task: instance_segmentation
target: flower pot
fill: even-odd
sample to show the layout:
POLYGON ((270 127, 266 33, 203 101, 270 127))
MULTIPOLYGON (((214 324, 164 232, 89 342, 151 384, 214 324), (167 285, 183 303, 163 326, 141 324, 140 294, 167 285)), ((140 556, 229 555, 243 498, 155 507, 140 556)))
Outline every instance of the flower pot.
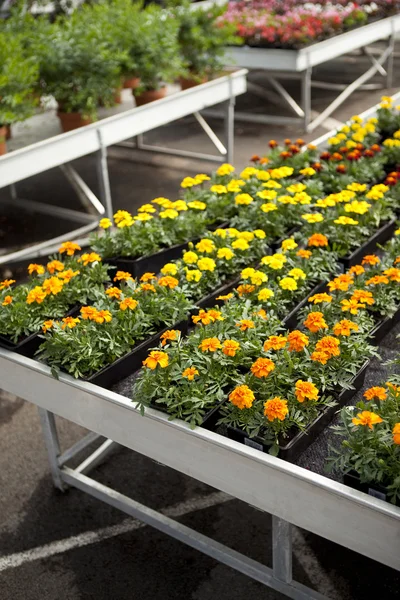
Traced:
POLYGON ((10 140, 12 137, 11 125, 7 125, 5 126, 6 130, 6 140, 10 140))
POLYGON ((298 324, 298 314, 301 309, 308 304, 308 299, 312 296, 318 293, 326 292, 326 282, 320 282, 308 292, 306 296, 295 306, 290 311, 282 320, 282 324, 285 328, 290 330, 296 328, 298 324))
POLYGON ((92 123, 92 118, 84 118, 81 113, 69 112, 71 113, 58 111, 57 114, 60 120, 63 132, 68 132, 84 126, 88 125, 92 123))
POLYGON ((1 126, 0 129, 0 156, 5 155, 7 152, 6 140, 7 138, 7 127, 5 126, 1 126))
POLYGON ((392 317, 386 317, 382 316, 377 320, 376 324, 370 332, 370 335, 372 339, 371 341, 374 345, 378 345, 382 340, 400 321, 400 307, 392 317))
POLYGON ((131 76, 125 79, 123 83, 123 88, 126 89, 131 89, 133 90, 140 86, 141 80, 139 77, 131 76))
POLYGON ((339 259, 340 263, 342 264, 345 271, 357 264, 360 264, 364 256, 375 252, 378 244, 382 244, 391 238, 396 228, 396 217, 384 224, 367 240, 358 248, 349 255, 339 259))
POLYGON ((141 106, 154 101, 162 98, 166 96, 167 89, 166 86, 156 90, 147 90, 139 94, 135 94, 135 90, 132 90, 136 102, 136 106, 141 106))
POLYGON ((184 90, 189 89, 196 86, 207 82, 208 81, 208 77, 201 78, 201 81, 190 78, 186 78, 180 77, 179 80, 180 86, 181 84, 181 89, 184 90))
MULTIPOLYGON (((344 484, 352 488, 363 492, 369 495, 384 501, 390 502, 387 495, 388 491, 387 487, 381 483, 375 482, 370 482, 362 483, 359 476, 357 472, 353 470, 349 472, 344 474, 343 479, 344 484)), ((396 499, 396 505, 400 507, 400 501, 396 499)))

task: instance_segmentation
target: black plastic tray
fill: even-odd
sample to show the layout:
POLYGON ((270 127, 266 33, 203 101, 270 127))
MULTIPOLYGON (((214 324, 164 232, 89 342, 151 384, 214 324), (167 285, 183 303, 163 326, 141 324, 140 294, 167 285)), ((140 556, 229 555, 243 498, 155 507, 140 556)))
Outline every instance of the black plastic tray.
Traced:
MULTIPOLYGON (((351 381, 353 388, 349 390, 345 389, 338 393, 332 394, 337 402, 335 406, 326 408, 307 426, 305 430, 297 432, 289 441, 283 440, 279 445, 279 450, 278 457, 292 463, 296 461, 301 454, 312 444, 331 421, 337 411, 347 403, 351 398, 363 385, 369 361, 366 361, 355 376, 351 381)), ((227 430, 229 438, 264 452, 268 453, 270 448, 270 444, 265 444, 261 437, 250 438, 247 433, 239 429, 228 426, 227 430)))
POLYGON ((288 232, 281 237, 277 239, 270 242, 269 244, 272 251, 275 252, 280 249, 282 242, 287 239, 293 236, 299 229, 299 227, 292 227, 288 232))
POLYGON ((339 261, 343 266, 345 271, 353 266, 360 263, 365 255, 372 253, 376 250, 378 244, 382 244, 388 240, 393 234, 396 228, 396 218, 386 223, 376 231, 374 235, 370 238, 362 245, 347 256, 339 259, 339 261))
POLYGON ((370 333, 371 338, 373 344, 378 345, 382 340, 400 321, 400 307, 392 317, 384 317, 379 320, 373 328, 370 333))
MULTIPOLYGON (((388 494, 387 487, 381 484, 372 482, 366 483, 361 483, 359 475, 356 471, 351 471, 343 475, 343 482, 347 485, 352 488, 363 492, 369 495, 384 501, 389 502, 387 494, 388 494)), ((395 505, 400 506, 400 501, 397 499, 395 505)))
MULTIPOLYGON (((219 418, 219 411, 220 407, 223 402, 219 402, 219 403, 207 412, 204 416, 202 421, 200 425, 201 427, 211 431, 215 429, 217 422, 219 418)), ((150 407, 161 412, 165 414, 169 414, 167 409, 165 405, 151 402, 150 407)))
POLYGON ((289 329, 294 329, 298 324, 298 314, 301 309, 308 304, 308 299, 315 294, 324 292, 327 288, 326 282, 320 282, 307 294, 305 298, 298 303, 287 315, 282 321, 283 326, 289 329))

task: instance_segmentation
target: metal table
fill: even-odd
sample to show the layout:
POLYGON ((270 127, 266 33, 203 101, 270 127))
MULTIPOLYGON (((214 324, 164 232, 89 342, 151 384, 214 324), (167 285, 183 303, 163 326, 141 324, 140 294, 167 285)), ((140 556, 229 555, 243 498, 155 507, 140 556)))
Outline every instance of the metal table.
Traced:
POLYGON ((392 84, 395 34, 400 32, 400 14, 362 26, 300 50, 271 49, 246 46, 227 48, 227 63, 253 70, 261 70, 266 73, 272 89, 268 90, 256 83, 248 82, 248 91, 279 106, 285 105, 296 115, 291 117, 243 112, 238 111, 235 117, 239 120, 259 123, 293 125, 303 125, 306 132, 313 131, 327 120, 330 116, 352 93, 361 88, 370 90, 384 87, 379 84, 367 83, 377 72, 386 78, 386 87, 390 88, 392 84), (312 75, 313 67, 353 52, 358 52, 368 56, 372 63, 368 70, 349 84, 331 83, 313 80, 312 75), (338 90, 339 94, 326 109, 312 119, 311 102, 311 91, 313 87, 317 88, 338 90), (278 80, 283 79, 299 79, 301 83, 301 105, 299 105, 278 80), (386 47, 381 51, 376 48, 369 48, 371 44, 386 39, 386 47))
POLYGON ((107 163, 107 149, 114 144, 137 148, 141 150, 218 162, 233 162, 234 130, 234 110, 235 98, 246 91, 246 69, 237 69, 216 79, 189 89, 175 93, 149 104, 131 109, 68 133, 61 134, 12 152, 0 158, 0 188, 10 186, 10 202, 15 207, 41 212, 81 223, 79 228, 31 247, 0 257, 0 265, 31 256, 46 253, 49 247, 67 240, 79 237, 96 228, 101 216, 112 217, 113 210, 107 163), (58 166, 72 185, 84 207, 95 215, 19 198, 14 183, 58 166), (143 139, 144 133, 192 114, 219 152, 219 156, 144 144, 143 139), (96 152, 97 175, 100 186, 100 200, 68 162, 96 152), (200 113, 202 109, 222 103, 225 123, 225 139, 223 144, 200 113), (136 137, 134 142, 126 141, 136 137))

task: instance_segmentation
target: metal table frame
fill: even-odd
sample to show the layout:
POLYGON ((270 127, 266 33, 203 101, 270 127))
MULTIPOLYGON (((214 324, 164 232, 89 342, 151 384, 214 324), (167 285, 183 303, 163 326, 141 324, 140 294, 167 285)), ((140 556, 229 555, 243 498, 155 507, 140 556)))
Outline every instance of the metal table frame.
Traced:
MULTIPOLYGON (((303 125, 305 132, 311 132, 326 122, 335 110, 343 104, 352 93, 359 89, 370 90, 384 88, 383 84, 367 83, 376 73, 385 77, 386 88, 392 87, 395 36, 400 30, 400 15, 395 15, 360 27, 297 51, 280 49, 256 48, 247 46, 227 48, 227 62, 254 71, 260 70, 267 74, 271 89, 267 89, 254 82, 248 81, 248 91, 279 106, 286 105, 295 116, 291 117, 236 111, 236 120, 266 124, 303 125), (368 56, 372 65, 350 84, 334 83, 312 80, 313 67, 354 52, 368 56), (317 88, 338 90, 339 94, 320 114, 313 115, 311 108, 311 92, 313 87, 317 88), (301 83, 301 100, 300 105, 288 92, 278 79, 298 79, 301 83), (386 47, 381 51, 377 48, 370 48, 371 43, 386 40, 386 47)), ((215 111, 207 111, 211 115, 216 115, 215 111)), ((207 1, 203 8, 207 8, 207 1)))
POLYGON ((247 69, 236 69, 216 79, 189 89, 181 91, 146 105, 128 110, 68 133, 61 134, 12 152, 0 158, 0 187, 10 186, 10 197, 7 201, 14 206, 51 215, 82 224, 79 228, 36 245, 0 257, 0 265, 21 259, 46 253, 49 248, 64 241, 82 236, 96 228, 100 217, 105 216, 112 217, 113 210, 107 160, 108 148, 114 145, 121 145, 164 154, 217 162, 233 162, 234 132, 234 111, 235 97, 245 92, 247 69), (83 205, 91 214, 19 198, 15 186, 17 182, 55 167, 59 167, 74 189, 83 205), (208 154, 145 144, 143 140, 143 134, 161 126, 182 118, 192 114, 218 151, 218 155, 208 154), (69 162, 95 152, 98 181, 100 189, 100 200, 93 192, 69 162), (225 139, 223 143, 205 120, 200 111, 215 104, 222 104, 225 124, 225 139))

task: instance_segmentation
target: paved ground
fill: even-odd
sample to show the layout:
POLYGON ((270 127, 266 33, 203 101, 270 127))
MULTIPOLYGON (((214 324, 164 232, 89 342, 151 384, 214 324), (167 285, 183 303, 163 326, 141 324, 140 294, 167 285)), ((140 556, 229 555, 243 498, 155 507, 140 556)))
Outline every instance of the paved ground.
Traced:
MULTIPOLYGON (((248 600, 284 600, 283 596, 268 589, 169 538, 74 490, 61 495, 52 488, 36 408, 4 392, 0 397, 0 600, 213 600, 248 600)), ((155 508, 161 509, 185 523, 267 564, 271 564, 270 516, 133 452, 122 449, 94 472, 98 480, 155 508)), ((393 600, 399 598, 400 580, 396 572, 304 531, 294 530, 294 577, 336 600, 362 600, 366 597, 393 600)), ((212 165, 161 157, 146 157, 134 162, 110 158, 110 175, 115 207, 130 209, 159 195, 176 198, 182 176, 211 169, 212 165)), ((0 211, 0 239, 2 248, 41 239, 70 225, 40 216, 7 210, 0 211)), ((251 154, 264 152, 269 138, 297 137, 302 132, 284 128, 237 123, 236 128, 236 166, 244 166, 251 154)), ((80 206, 57 170, 31 179, 18 185, 21 196, 75 208, 80 206)), ((149 139, 185 148, 210 151, 211 147, 198 128, 189 118, 148 135, 149 139)), ((358 92, 334 115, 335 119, 343 120, 377 102, 381 92, 358 92)), ((83 431, 77 426, 59 420, 63 447, 79 439, 83 431)), ((335 78, 339 73, 349 81, 357 66, 332 64, 318 78, 335 78)), ((76 162, 78 170, 96 190, 93 156, 76 162)), ((380 364, 377 360, 368 375, 367 386, 385 378, 380 364)), ((312 109, 321 110, 332 94, 315 90, 312 109)), ((396 330, 383 342, 382 353, 384 359, 393 354, 396 330)), ((314 452, 302 458, 304 466, 317 467, 314 452)), ((247 95, 237 104, 255 107, 259 101, 247 95)), ((321 129, 305 139, 311 140, 325 130, 321 129)), ((25 130, 26 140, 34 133, 25 130)))

